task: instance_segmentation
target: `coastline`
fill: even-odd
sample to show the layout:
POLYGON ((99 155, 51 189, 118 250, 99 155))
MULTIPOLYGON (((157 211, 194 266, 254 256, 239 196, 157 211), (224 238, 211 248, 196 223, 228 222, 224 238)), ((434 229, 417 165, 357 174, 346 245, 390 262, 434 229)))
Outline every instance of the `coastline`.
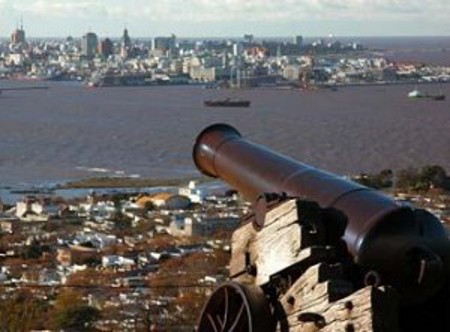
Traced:
POLYGON ((125 193, 145 193, 163 191, 172 191, 176 188, 186 186, 191 181, 196 181, 200 184, 207 185, 215 180, 204 177, 178 178, 141 178, 143 179, 130 178, 96 177, 98 178, 87 178, 76 180, 71 180, 54 183, 21 185, 19 186, 0 186, 0 202, 12 205, 27 196, 60 197, 68 199, 84 197, 94 191, 100 194, 113 194, 118 192, 125 193))
POLYGON ((110 177, 96 177, 94 178, 88 178, 71 181, 56 185, 55 189, 89 189, 98 188, 102 189, 121 188, 137 188, 160 187, 165 187, 178 186, 186 184, 193 180, 201 182, 206 182, 207 178, 177 178, 173 179, 167 178, 156 179, 154 178, 138 178, 122 177, 118 178, 110 177))

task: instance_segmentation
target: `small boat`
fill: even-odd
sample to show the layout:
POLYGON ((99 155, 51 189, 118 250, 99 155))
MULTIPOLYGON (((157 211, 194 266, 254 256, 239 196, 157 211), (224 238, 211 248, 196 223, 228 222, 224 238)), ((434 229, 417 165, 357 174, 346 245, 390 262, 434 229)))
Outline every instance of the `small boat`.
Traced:
POLYGON ((446 99, 446 98, 445 94, 442 93, 440 85, 438 85, 438 93, 434 95, 431 96, 432 99, 438 101, 442 101, 446 99))
POLYGON ((442 101, 446 99, 446 96, 443 94, 440 94, 432 96, 432 99, 438 101, 442 101))
POLYGON ((427 96, 416 88, 418 87, 415 88, 415 89, 408 93, 408 98, 424 98, 427 96))
POLYGON ((226 98, 227 99, 215 100, 205 100, 204 102, 204 106, 211 107, 249 107, 251 103, 249 100, 236 99, 226 98))
POLYGON ((439 88, 439 92, 436 94, 423 93, 415 87, 415 89, 408 93, 408 98, 416 99, 419 98, 425 98, 434 100, 438 101, 442 101, 446 99, 446 96, 442 93, 440 89, 439 88))

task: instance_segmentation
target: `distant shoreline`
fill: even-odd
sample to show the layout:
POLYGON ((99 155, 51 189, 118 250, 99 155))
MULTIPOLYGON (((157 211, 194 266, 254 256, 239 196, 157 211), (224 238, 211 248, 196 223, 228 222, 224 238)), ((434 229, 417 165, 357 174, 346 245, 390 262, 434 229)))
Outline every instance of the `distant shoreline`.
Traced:
POLYGON ((206 179, 194 178, 181 178, 175 179, 163 178, 159 179, 145 178, 130 178, 126 177, 122 178, 106 177, 98 177, 94 178, 87 178, 63 183, 56 186, 56 189, 73 189, 110 188, 139 188, 169 186, 178 186, 186 184, 191 180, 204 181, 206 179))

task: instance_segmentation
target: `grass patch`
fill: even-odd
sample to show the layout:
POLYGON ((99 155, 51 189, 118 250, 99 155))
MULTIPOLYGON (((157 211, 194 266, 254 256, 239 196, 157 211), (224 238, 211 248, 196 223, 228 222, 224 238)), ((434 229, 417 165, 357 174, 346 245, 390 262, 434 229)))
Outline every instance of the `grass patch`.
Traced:
POLYGON ((59 185, 57 189, 74 189, 97 188, 139 188, 148 187, 171 186, 181 186, 186 185, 189 181, 194 180, 201 182, 204 182, 212 180, 205 177, 199 178, 191 178, 169 179, 157 179, 135 178, 129 178, 125 177, 121 178, 109 177, 96 177, 94 178, 88 178, 69 182, 59 185))

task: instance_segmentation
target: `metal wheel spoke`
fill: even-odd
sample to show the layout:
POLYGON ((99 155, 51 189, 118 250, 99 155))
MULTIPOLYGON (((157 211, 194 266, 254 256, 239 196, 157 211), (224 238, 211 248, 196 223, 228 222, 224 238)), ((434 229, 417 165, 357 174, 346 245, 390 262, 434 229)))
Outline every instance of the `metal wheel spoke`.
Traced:
POLYGON ((245 304, 243 303, 242 303, 240 308, 235 319, 233 324, 229 329, 228 331, 232 332, 237 326, 240 320, 245 308, 245 304))
POLYGON ((218 315, 216 315, 216 320, 218 323, 220 327, 220 330, 223 331, 224 331, 224 327, 226 323, 226 321, 222 321, 221 317, 218 315))
POLYGON ((208 312, 207 316, 208 320, 209 320, 210 324, 214 330, 214 332, 219 332, 219 329, 217 329, 216 325, 213 318, 212 317, 208 312))
POLYGON ((229 304, 230 306, 229 299, 229 295, 228 288, 224 288, 225 297, 224 298, 224 306, 225 310, 224 311, 223 322, 222 329, 224 328, 226 324, 228 319, 229 309, 229 304))

